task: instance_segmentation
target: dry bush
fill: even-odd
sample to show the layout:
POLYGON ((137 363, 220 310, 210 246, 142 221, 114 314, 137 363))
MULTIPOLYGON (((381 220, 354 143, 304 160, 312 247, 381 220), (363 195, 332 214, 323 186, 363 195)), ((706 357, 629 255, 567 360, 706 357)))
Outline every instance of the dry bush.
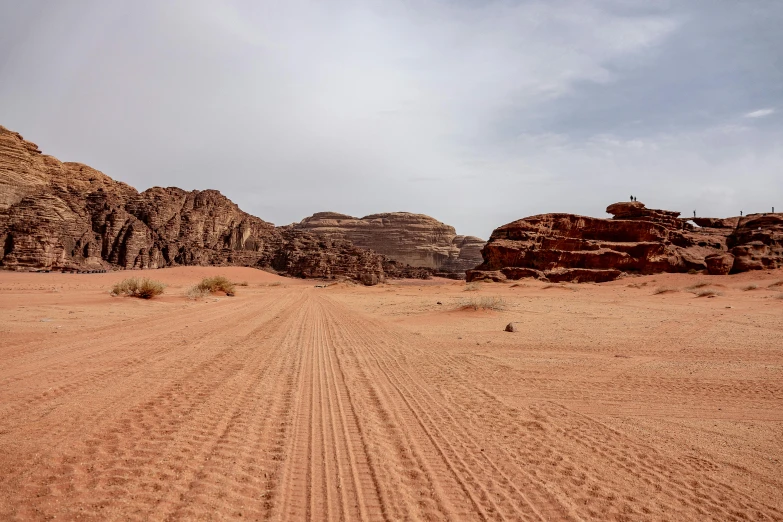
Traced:
POLYGON ((548 284, 541 288, 544 289, 557 288, 565 290, 575 290, 574 288, 565 286, 564 284, 548 284))
POLYGON ((695 293, 697 297, 710 297, 723 295, 719 292, 714 290, 706 289, 708 290, 701 290, 695 293))
POLYGON ((163 294, 166 285, 158 281, 152 280, 148 278, 134 278, 126 279, 115 284, 112 288, 111 295, 116 296, 124 295, 124 296, 148 299, 163 294))
POLYGON ((247 281, 244 281, 236 283, 237 287, 238 286, 246 287, 249 286, 249 285, 247 281))
POLYGON ((627 285, 627 287, 631 288, 635 288, 638 289, 643 287, 647 285, 648 283, 649 282, 644 282, 642 283, 632 283, 627 285))
POLYGON ((188 288, 185 292, 186 297, 193 300, 203 298, 208 296, 211 293, 199 287, 199 285, 195 285, 188 288))
POLYGON ((694 269, 689 269, 687 273, 691 275, 694 275, 702 273, 702 271, 694 269))
POLYGON ((498 311, 506 309, 506 302, 503 298, 495 297, 478 297, 470 299, 464 301, 460 308, 464 310, 491 310, 498 311))
POLYGON ((235 293, 235 284, 225 277, 223 276, 216 276, 205 278, 195 287, 202 291, 208 293, 223 292, 228 296, 233 296, 235 293))
POLYGON ((671 287, 658 287, 653 293, 653 295, 665 294, 666 293, 678 292, 680 290, 679 289, 671 287))
POLYGON ((750 284, 742 288, 743 291, 749 291, 754 290, 758 288, 758 285, 754 284, 750 284))
POLYGON ((779 280, 769 285, 769 288, 775 288, 773 287, 783 286, 783 280, 779 280))
POLYGON ((476 291, 480 290, 480 286, 479 283, 473 282, 469 283, 467 283, 464 289, 464 291, 476 291))
POLYGON ((687 287, 687 290, 693 290, 701 288, 708 286, 710 286, 710 282, 700 281, 702 282, 698 282, 691 286, 687 287))

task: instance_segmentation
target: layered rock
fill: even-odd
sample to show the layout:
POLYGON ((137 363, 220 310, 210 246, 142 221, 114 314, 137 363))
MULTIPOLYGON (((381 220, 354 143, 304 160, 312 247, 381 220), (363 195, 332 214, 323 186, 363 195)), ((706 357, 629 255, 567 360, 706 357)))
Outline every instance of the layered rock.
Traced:
POLYGON ((195 191, 155 187, 140 193, 133 188, 85 165, 63 162, 41 153, 36 145, 18 135, 0 126, 0 266, 15 269, 141 269, 180 265, 232 265, 274 267, 286 274, 301 277, 350 277, 372 285, 388 277, 429 277, 429 272, 400 265, 377 253, 357 247, 349 241, 326 241, 307 232, 282 229, 242 211, 237 205, 215 190, 195 191))
POLYGON ((727 237, 727 244, 734 259, 731 270, 733 273, 761 269, 771 269, 783 267, 783 213, 767 213, 765 214, 752 214, 739 219, 736 229, 727 237))
POLYGON ((508 280, 522 277, 536 277, 553 281, 588 281, 601 282, 614 279, 623 273, 635 273, 680 272, 706 269, 706 256, 719 252, 726 252, 726 232, 698 229, 679 217, 680 213, 646 208, 641 202, 611 204, 606 211, 614 216, 611 220, 567 214, 545 214, 522 219, 496 229, 482 251, 483 263, 468 274, 468 280, 479 280, 486 277, 485 272, 490 272, 493 280, 499 279, 498 273, 508 280))
POLYGON ((465 271, 474 267, 482 261, 480 251, 484 244, 483 240, 477 237, 457 235, 454 228, 426 215, 401 212, 375 214, 359 218, 332 212, 321 212, 290 226, 295 229, 308 231, 329 240, 348 239, 358 247, 371 249, 387 256, 395 261, 417 267, 423 267, 447 274, 454 274, 462 277, 465 271))

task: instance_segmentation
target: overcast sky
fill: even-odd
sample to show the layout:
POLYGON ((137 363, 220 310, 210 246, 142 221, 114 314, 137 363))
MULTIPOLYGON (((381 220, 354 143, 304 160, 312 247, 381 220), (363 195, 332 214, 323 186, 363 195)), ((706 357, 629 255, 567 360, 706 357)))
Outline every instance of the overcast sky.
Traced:
POLYGON ((359 216, 388 210, 426 213, 456 227, 459 233, 488 237, 493 228, 522 217, 545 212, 570 212, 601 217, 607 204, 635 195, 648 206, 717 217, 783 208, 783 0, 562 0, 518 1, 351 0, 221 1, 0 0, 0 122, 64 161, 81 161, 141 190, 157 185, 220 190, 247 211, 280 225, 295 221, 327 209, 359 216))

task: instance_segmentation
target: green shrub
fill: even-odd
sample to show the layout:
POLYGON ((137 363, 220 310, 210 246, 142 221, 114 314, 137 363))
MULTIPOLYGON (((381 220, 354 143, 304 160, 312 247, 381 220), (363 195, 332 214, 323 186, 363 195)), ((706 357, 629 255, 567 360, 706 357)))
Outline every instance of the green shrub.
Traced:
POLYGON ((165 285, 161 282, 152 280, 148 278, 137 278, 129 278, 115 284, 112 288, 111 295, 116 296, 124 295, 124 296, 148 299, 164 293, 165 285))

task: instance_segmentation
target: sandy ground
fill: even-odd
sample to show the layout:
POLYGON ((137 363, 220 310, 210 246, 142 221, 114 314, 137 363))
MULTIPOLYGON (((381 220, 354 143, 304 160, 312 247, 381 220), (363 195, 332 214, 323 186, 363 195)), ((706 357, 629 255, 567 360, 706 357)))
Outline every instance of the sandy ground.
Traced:
POLYGON ((180 268, 143 272, 168 284, 166 296, 149 301, 108 296, 110 284, 130 274, 27 274, 0 272, 0 519, 173 520, 648 520, 783 520, 783 284, 783 270, 724 277, 665 275, 627 278, 603 285, 479 284, 474 290, 454 281, 400 282, 369 288, 341 284, 317 289, 316 282, 285 279, 254 269, 180 268), (243 283, 236 296, 189 301, 182 292, 202 277, 221 273, 243 283), (498 297, 503 310, 463 310, 463 304, 498 297), (712 298, 694 294, 706 289, 720 293, 712 298), (689 292, 686 288, 702 282, 711 284, 689 292), (517 333, 502 331, 513 320, 517 333))

